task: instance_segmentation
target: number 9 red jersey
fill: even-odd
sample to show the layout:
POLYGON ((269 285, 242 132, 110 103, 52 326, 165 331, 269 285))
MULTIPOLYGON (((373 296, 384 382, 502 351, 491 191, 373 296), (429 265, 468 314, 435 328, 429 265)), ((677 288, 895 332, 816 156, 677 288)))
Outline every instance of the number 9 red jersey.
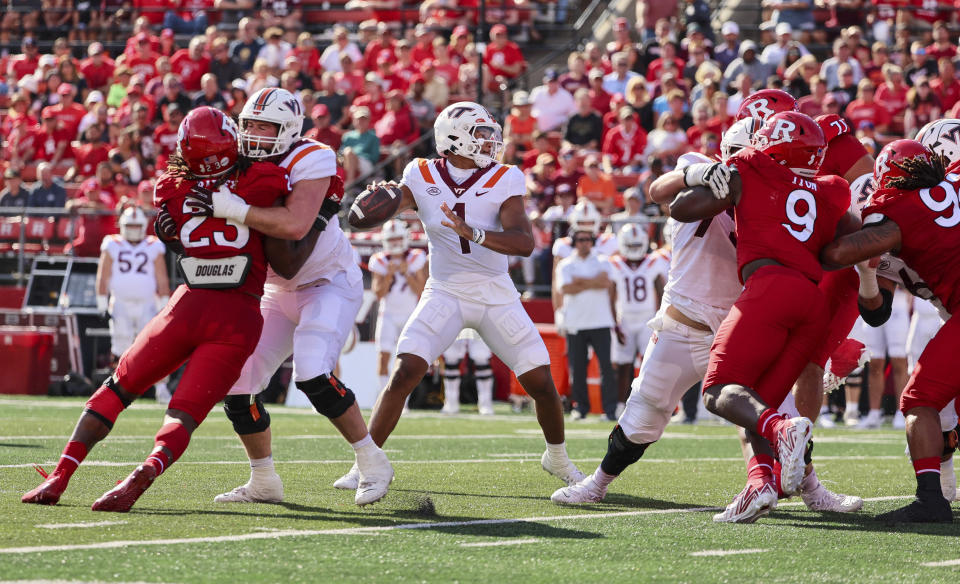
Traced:
MULTIPOLYGON (((179 239, 188 257, 209 260, 248 256, 250 261, 235 265, 228 262, 222 264, 196 265, 184 262, 180 265, 185 271, 188 264, 198 273, 184 275, 189 282, 192 275, 201 278, 216 278, 222 276, 235 276, 240 283, 232 285, 212 285, 207 287, 218 288, 229 287, 258 296, 262 295, 267 265, 263 244, 262 234, 243 225, 221 218, 192 216, 184 198, 196 184, 214 190, 215 179, 190 180, 165 174, 157 182, 153 203, 158 207, 164 203, 172 218, 177 222, 179 239), (247 272, 244 279, 240 274, 219 274, 220 271, 232 271, 241 268, 247 272)), ((271 207, 278 198, 286 196, 291 191, 286 171, 273 163, 255 162, 244 173, 226 180, 226 186, 249 204, 260 207, 271 207)))

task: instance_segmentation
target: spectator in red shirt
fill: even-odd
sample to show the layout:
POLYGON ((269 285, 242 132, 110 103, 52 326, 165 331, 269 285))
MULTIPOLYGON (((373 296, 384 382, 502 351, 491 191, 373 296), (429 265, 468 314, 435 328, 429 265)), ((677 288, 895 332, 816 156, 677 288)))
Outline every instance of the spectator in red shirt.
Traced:
POLYGON ((482 61, 490 68, 492 75, 509 80, 517 77, 526 68, 526 63, 518 45, 508 40, 506 26, 502 24, 497 24, 490 28, 491 43, 487 45, 482 61))
POLYGON ((381 80, 382 88, 386 91, 397 89, 402 91, 406 91, 407 81, 394 72, 392 60, 393 56, 391 51, 383 50, 377 64, 377 72, 381 80))
POLYGON ((299 62, 301 67, 301 73, 313 77, 319 77, 323 71, 320 62, 320 53, 316 48, 312 37, 309 32, 303 32, 298 36, 296 44, 291 53, 299 62))
POLYGON ((582 53, 575 51, 569 55, 567 60, 568 72, 561 75, 559 80, 562 87, 572 94, 575 94, 576 90, 581 88, 585 88, 589 89, 589 82, 586 67, 586 61, 582 53))
POLYGON ((163 116, 164 122, 158 125, 154 131, 152 136, 156 149, 156 168, 161 169, 166 168, 168 158, 176 151, 178 130, 184 115, 178 104, 174 102, 166 106, 163 116))
POLYGON ((589 92, 592 106, 599 114, 604 115, 610 111, 612 96, 603 89, 604 72, 600 69, 596 68, 591 70, 588 76, 590 87, 589 92))
MULTIPOLYGON (((114 211, 118 201, 113 186, 114 179, 109 162, 102 162, 97 165, 96 175, 81 184, 76 197, 67 201, 65 209, 91 209, 105 211, 114 211)), ((105 236, 117 232, 116 219, 111 213, 102 216, 86 215, 80 215, 78 223, 77 233, 74 239, 68 246, 74 255, 85 256, 94 256, 98 254, 100 244, 105 236)))
POLYGON ((884 106, 875 101, 875 87, 870 79, 862 79, 858 85, 857 99, 850 102, 845 111, 845 117, 851 122, 851 126, 855 128, 859 127, 861 121, 872 121, 877 132, 884 134, 888 133, 890 120, 889 114, 884 106))
POLYGON ((651 61, 648 67, 646 77, 648 81, 653 82, 659 80, 660 71, 666 61, 674 63, 676 71, 681 72, 684 70, 685 64, 683 60, 677 57, 676 44, 670 40, 663 40, 660 44, 661 53, 660 57, 651 61))
POLYGON ((78 134, 78 128, 82 118, 86 115, 87 111, 82 105, 74 102, 76 88, 71 84, 65 83, 61 83, 57 90, 60 99, 60 103, 56 105, 44 108, 44 113, 49 111, 53 117, 57 118, 57 128, 72 140, 76 139, 78 134))
POLYGON ((89 46, 88 51, 89 57, 81 62, 79 70, 86 80, 88 88, 92 90, 105 90, 109 85, 114 73, 115 62, 106 55, 102 44, 98 42, 94 42, 89 46))
POLYGON ((422 68, 428 63, 432 63, 432 60, 425 60, 419 63, 412 58, 412 53, 410 44, 405 40, 400 40, 395 47, 395 61, 392 65, 391 71, 404 80, 405 86, 409 86, 411 80, 415 75, 419 74, 422 68))
POLYGON ((638 124, 632 110, 628 107, 623 107, 618 114, 619 123, 606 134, 603 142, 602 151, 605 161, 605 166, 612 168, 615 173, 631 174, 640 170, 643 165, 643 154, 646 147, 647 138, 646 133, 638 124))
POLYGON ((325 104, 316 104, 311 111, 311 117, 315 126, 305 134, 305 138, 316 140, 327 145, 335 151, 339 151, 342 140, 342 132, 336 127, 331 124, 331 115, 328 108, 325 104))
POLYGON ((367 45, 364 52, 364 71, 372 71, 376 70, 376 65, 382 50, 394 51, 395 42, 393 36, 393 32, 389 24, 385 22, 380 22, 377 26, 377 31, 378 37, 367 45))
POLYGON ((157 75, 156 61, 159 56, 157 53, 151 50, 149 36, 147 33, 139 33, 136 37, 136 53, 125 62, 126 66, 130 68, 134 74, 139 74, 143 76, 145 80, 151 79, 157 75))
POLYGON ((170 59, 171 71, 180 76, 184 90, 190 92, 200 91, 201 87, 200 80, 205 73, 209 72, 211 59, 204 52, 205 38, 200 35, 191 39, 188 48, 176 51, 170 59))
POLYGON ((33 74, 38 67, 39 63, 39 53, 37 47, 35 38, 31 36, 25 36, 21 43, 22 53, 14 56, 9 59, 7 65, 7 75, 13 77, 15 81, 19 81, 23 77, 28 74, 33 74))
MULTIPOLYGON (((387 154, 392 155, 399 154, 411 143, 419 137, 419 128, 405 99, 402 90, 390 90, 386 96, 386 110, 374 127, 375 132, 387 154)), ((402 172, 407 160, 404 156, 397 156, 393 163, 395 175, 399 176, 402 172)))
POLYGON ((941 117, 943 111, 940 105, 939 99, 932 91, 929 80, 925 77, 921 77, 916 80, 915 85, 907 94, 907 106, 904 117, 904 135, 909 136, 915 136, 917 131, 926 124, 941 117))
POLYGON ((369 109, 371 126, 375 126, 386 110, 386 105, 382 89, 382 81, 376 73, 370 72, 365 76, 364 93, 353 100, 352 105, 354 109, 364 106, 369 109))
POLYGON ((151 25, 156 26, 162 25, 164 21, 164 17, 166 10, 176 7, 175 0, 133 0, 134 17, 138 19, 143 18, 151 25))
POLYGON ((904 114, 907 104, 907 94, 910 88, 904 83, 902 69, 896 65, 889 63, 883 67, 884 83, 878 87, 875 97, 876 101, 882 105, 890 115, 891 120, 890 129, 891 134, 903 135, 903 122, 904 114))
POLYGON ((931 80, 930 85, 932 90, 940 100, 942 111, 950 110, 960 99, 960 81, 955 78, 955 67, 951 59, 944 57, 938 60, 939 76, 931 80))
POLYGON ((933 36, 934 42, 926 48, 927 55, 938 62, 942 58, 952 59, 957 56, 957 46, 950 42, 950 32, 945 23, 941 21, 934 24, 933 29, 933 36))
POLYGON ((35 130, 33 136, 33 153, 32 162, 47 161, 56 166, 62 161, 73 158, 72 149, 70 145, 72 138, 66 131, 58 129, 57 125, 58 121, 56 113, 49 110, 43 110, 41 123, 35 130))
POLYGON ((441 36, 434 39, 433 45, 435 57, 433 61, 437 76, 445 80, 452 94, 457 92, 458 74, 459 67, 450 60, 450 54, 447 48, 445 39, 441 36))
POLYGON ((340 57, 341 71, 335 73, 336 89, 346 95, 348 99, 353 100, 357 95, 363 91, 365 79, 362 71, 358 70, 350 56, 344 52, 340 57))
POLYGON ((416 63, 420 63, 425 60, 434 58, 433 41, 435 37, 434 31, 425 24, 421 22, 415 26, 415 37, 416 41, 412 49, 412 58, 416 63))
POLYGON ((721 135, 732 125, 735 120, 729 113, 727 105, 729 97, 724 91, 717 91, 713 97, 711 103, 714 114, 707 123, 712 131, 721 135))
POLYGON ((710 125, 712 113, 710 105, 704 98, 696 101, 692 108, 692 113, 693 125, 686 130, 689 144, 695 148, 699 145, 701 136, 706 133, 716 133, 715 128, 710 125))
POLYGON ((78 147, 74 148, 74 157, 75 163, 66 173, 63 179, 67 182, 80 182, 94 176, 98 164, 108 160, 109 146, 102 141, 103 128, 96 123, 87 127, 83 135, 83 139, 78 147))

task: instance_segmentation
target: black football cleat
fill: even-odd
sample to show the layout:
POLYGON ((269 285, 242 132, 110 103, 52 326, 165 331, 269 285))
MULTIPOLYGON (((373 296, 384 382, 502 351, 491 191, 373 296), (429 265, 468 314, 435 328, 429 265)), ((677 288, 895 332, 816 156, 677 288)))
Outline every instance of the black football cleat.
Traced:
POLYGON ((937 493, 937 497, 916 498, 909 504, 903 507, 877 516, 877 520, 888 524, 899 523, 951 523, 953 519, 952 512, 949 502, 937 493))

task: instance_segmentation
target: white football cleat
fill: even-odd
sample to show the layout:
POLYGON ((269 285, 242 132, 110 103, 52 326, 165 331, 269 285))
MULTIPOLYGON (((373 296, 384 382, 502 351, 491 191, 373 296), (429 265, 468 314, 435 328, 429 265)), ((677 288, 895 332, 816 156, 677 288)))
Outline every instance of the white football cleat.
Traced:
POLYGON ((235 488, 229 492, 218 495, 213 499, 215 503, 280 503, 283 499, 283 486, 281 478, 276 474, 266 478, 259 477, 255 484, 252 479, 245 484, 235 488))
POLYGON ((551 496, 551 501, 557 504, 568 505, 574 505, 588 503, 594 503, 602 501, 606 494, 607 489, 598 485, 594 480, 593 474, 579 482, 569 486, 561 488, 554 492, 551 496))
POLYGON ((867 415, 858 423, 857 428, 858 430, 873 429, 877 429, 881 427, 883 422, 883 419, 881 410, 870 410, 867 415))
POLYGON ((357 490, 359 483, 359 468, 356 462, 355 462, 347 473, 336 480, 333 484, 334 488, 346 490, 357 490))
POLYGON ((583 480, 585 476, 567 456, 562 460, 554 460, 550 455, 549 451, 545 451, 541 458, 541 462, 542 468, 550 474, 560 479, 569 486, 576 484, 583 480))
POLYGON ((793 495, 797 493, 803 478, 806 464, 804 460, 807 444, 812 436, 812 424, 808 418, 802 417, 795 417, 788 420, 784 426, 778 433, 775 446, 781 466, 781 489, 785 495, 793 495))
POLYGON ((855 409, 851 409, 847 408, 849 409, 845 409, 843 417, 844 423, 847 427, 856 426, 859 424, 859 411, 855 409))
POLYGON ((454 415, 459 413, 459 404, 445 403, 440 412, 447 415, 454 415))
POLYGON ((773 483, 765 483, 759 487, 749 484, 738 494, 722 513, 714 514, 713 522, 734 523, 752 523, 776 508, 778 498, 776 488, 773 483))
POLYGON ((494 409, 492 405, 482 405, 478 407, 478 411, 479 415, 486 416, 491 416, 495 414, 494 409))
POLYGON ((895 429, 905 429, 905 417, 903 413, 899 410, 897 410, 894 415, 892 422, 892 427, 895 429))
POLYGON ((834 493, 828 489, 818 481, 817 487, 808 492, 801 490, 801 498, 806 506, 811 510, 816 511, 828 511, 845 513, 849 513, 859 511, 863 505, 863 499, 857 496, 834 493))
POLYGON ((357 464, 359 471, 359 482, 356 490, 355 503, 359 506, 363 506, 377 502, 386 495, 394 476, 394 470, 387 457, 381 448, 374 446, 368 446, 357 451, 357 464))

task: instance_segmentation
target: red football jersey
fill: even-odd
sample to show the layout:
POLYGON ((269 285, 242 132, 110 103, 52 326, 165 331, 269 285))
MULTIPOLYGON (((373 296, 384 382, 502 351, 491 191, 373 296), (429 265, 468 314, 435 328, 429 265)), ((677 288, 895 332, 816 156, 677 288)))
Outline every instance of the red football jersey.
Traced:
MULTIPOLYGON (((164 173, 157 182, 153 202, 158 207, 163 203, 179 227, 179 237, 187 256, 206 259, 217 259, 249 254, 251 263, 246 279, 237 289, 259 296, 263 293, 267 265, 262 234, 243 225, 234 223, 221 218, 192 216, 184 198, 196 184, 214 189, 215 180, 191 181, 164 173)), ((227 186, 251 205, 265 207, 273 206, 275 200, 288 194, 290 190, 289 180, 286 171, 274 164, 256 161, 243 175, 227 180, 227 186)))
POLYGON ((818 177, 832 175, 843 177, 855 163, 868 153, 865 148, 851 131, 848 124, 844 122, 845 130, 829 141, 825 158, 817 174, 818 177))
POLYGON ((731 158, 742 179, 742 195, 735 209, 737 237, 738 273, 749 262, 763 258, 773 259, 783 265, 797 270, 817 283, 823 274, 818 255, 820 249, 834 239, 837 224, 850 205, 849 184, 838 176, 825 176, 807 179, 799 176, 777 163, 767 155, 746 147, 731 158))
POLYGON ((944 182, 931 189, 922 189, 915 191, 903 191, 895 189, 883 189, 876 192, 867 207, 863 210, 864 224, 880 221, 884 217, 896 223, 900 230, 902 242, 898 256, 925 281, 951 314, 960 313, 960 258, 955 251, 960 248, 960 199, 957 194, 960 187, 960 174, 949 173, 944 182))

